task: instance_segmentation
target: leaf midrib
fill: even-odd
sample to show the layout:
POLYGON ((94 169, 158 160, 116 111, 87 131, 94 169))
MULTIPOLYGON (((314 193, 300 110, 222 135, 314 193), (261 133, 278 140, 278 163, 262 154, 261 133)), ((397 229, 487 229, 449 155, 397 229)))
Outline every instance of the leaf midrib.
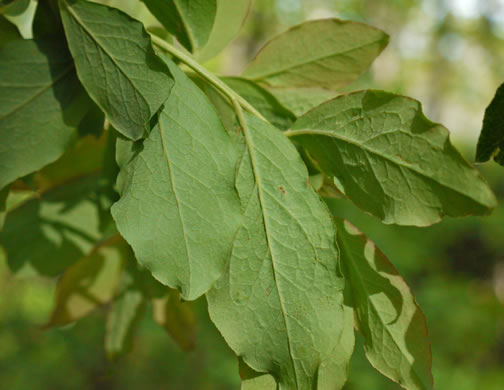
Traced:
POLYGON ((317 135, 329 137, 329 138, 338 140, 357 147, 365 151, 406 169, 410 170, 423 177, 436 183, 441 186, 459 194, 475 202, 488 209, 488 206, 480 202, 480 200, 474 198, 470 195, 458 189, 449 186, 436 178, 430 176, 418 169, 413 165, 404 164, 403 160, 397 160, 365 145, 365 143, 360 143, 352 139, 343 136, 335 132, 313 129, 301 129, 299 130, 289 130, 284 132, 285 136, 292 137, 307 135, 317 135))
POLYGON ((253 143, 247 123, 245 122, 243 127, 243 131, 246 141, 251 160, 252 167, 259 197, 259 201, 261 208, 261 213, 263 218, 265 234, 269 253, 270 253, 273 273, 275 285, 279 298, 280 305, 287 335, 287 342, 289 354, 294 374, 295 383, 300 389, 296 366, 294 362, 294 358, 292 354, 292 350, 290 334, 288 325, 287 316, 279 286, 274 253, 271 245, 269 229, 266 214, 264 208, 264 198, 261 177, 259 173, 257 161, 255 154, 254 143, 253 143))
MULTIPOLYGON (((254 80, 258 80, 270 78, 282 73, 284 73, 297 68, 332 57, 344 55, 371 45, 381 42, 385 38, 381 38, 344 51, 313 58, 309 60, 302 62, 296 63, 292 65, 276 71, 268 73, 269 72, 263 72, 250 77, 249 79, 254 80)), ((245 70, 243 77, 248 78, 245 70)))

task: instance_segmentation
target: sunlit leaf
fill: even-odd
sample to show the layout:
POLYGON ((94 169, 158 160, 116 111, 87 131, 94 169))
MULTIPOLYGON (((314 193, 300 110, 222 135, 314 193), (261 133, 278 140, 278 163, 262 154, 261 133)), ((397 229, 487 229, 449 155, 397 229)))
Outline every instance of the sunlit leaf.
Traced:
POLYGON ((356 80, 370 65, 388 43, 388 36, 382 31, 365 24, 349 21, 343 21, 336 19, 324 19, 307 22, 296 26, 274 38, 265 45, 243 73, 244 77, 274 87, 316 87, 339 88, 356 80))
POLYGON ((360 232, 346 221, 336 220, 338 227, 337 235, 345 277, 350 288, 351 302, 355 311, 356 326, 365 339, 366 357, 376 369, 408 390, 422 390, 433 389, 433 380, 431 371, 432 357, 425 316, 418 306, 412 293, 398 272, 378 248, 360 232))
POLYGON ((424 226, 440 221, 443 216, 486 215, 496 204, 495 197, 488 185, 477 170, 468 163, 450 143, 448 131, 443 127, 428 120, 422 112, 420 103, 412 99, 380 91, 363 91, 339 97, 322 104, 301 117, 286 134, 304 146, 324 172, 337 178, 345 194, 359 207, 381 218, 385 223, 424 226))
POLYGON ((130 139, 137 140, 145 135, 148 123, 168 97, 173 84, 173 80, 165 63, 154 53, 149 36, 140 22, 136 21, 126 14, 116 9, 82 0, 60 0, 61 15, 70 50, 74 59, 79 78, 91 97, 106 114, 111 123, 117 130, 130 139))
POLYGON ((335 230, 326 207, 311 188, 305 166, 295 148, 277 129, 249 114, 244 114, 247 122, 243 151, 236 178, 236 187, 242 203, 244 221, 236 236, 226 273, 207 294, 210 316, 232 349, 254 371, 272 374, 284 389, 313 389, 318 376, 327 374, 318 371, 321 366, 327 367, 328 372, 332 372, 334 354, 339 353, 338 348, 343 330, 343 281, 338 275, 338 252, 335 241, 335 230))
POLYGON ((170 61, 170 69, 176 81, 172 94, 159 115, 158 122, 142 145, 142 149, 121 171, 119 180, 122 193, 120 201, 113 206, 112 211, 120 232, 132 246, 140 263, 152 272, 156 279, 173 288, 181 289, 183 299, 192 300, 205 293, 224 270, 230 252, 233 237, 240 221, 239 203, 233 184, 236 160, 235 151, 215 111, 203 93, 170 61))

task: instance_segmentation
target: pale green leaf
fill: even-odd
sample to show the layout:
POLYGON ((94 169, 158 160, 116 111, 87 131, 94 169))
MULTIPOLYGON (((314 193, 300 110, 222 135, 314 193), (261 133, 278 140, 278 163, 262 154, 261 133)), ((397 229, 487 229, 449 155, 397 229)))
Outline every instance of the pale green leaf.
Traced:
POLYGON ((130 139, 137 140, 145 135, 148 123, 168 97, 173 84, 173 80, 166 65, 154 52, 149 37, 142 24, 119 10, 102 5, 82 0, 60 0, 61 15, 70 50, 74 59, 79 78, 91 97, 106 114, 110 122, 117 130, 130 139))
POLYGON ((195 317, 190 305, 188 302, 182 302, 178 292, 174 290, 170 290, 165 298, 153 299, 153 315, 156 322, 164 328, 181 349, 188 351, 194 349, 196 336, 195 317))
POLYGON ((320 88, 266 88, 269 92, 274 95, 279 102, 297 116, 301 116, 313 108, 328 100, 335 98, 339 93, 331 90, 320 88))
POLYGON ((433 388, 433 380, 431 371, 432 357, 425 316, 417 304, 411 291, 392 264, 375 245, 353 226, 346 221, 336 220, 338 227, 337 235, 345 277, 348 284, 355 313, 356 326, 365 339, 366 356, 373 366, 383 374, 408 390, 427 390, 433 388))
POLYGON ((179 42, 188 50, 194 53, 201 49, 207 43, 214 24, 217 10, 217 0, 143 0, 146 5, 151 12, 172 35, 176 36, 179 42))
POLYGON ((68 146, 76 137, 76 128, 87 107, 85 91, 81 88, 75 72, 73 62, 64 42, 58 39, 49 40, 26 40, 12 41, 0 49, 0 121, 0 189, 16 179, 38 170, 60 157, 68 146))
POLYGON ((124 256, 128 249, 127 245, 117 233, 110 238, 97 244, 90 253, 82 258, 64 272, 56 287, 55 304, 47 326, 58 326, 68 324, 85 316, 97 308, 112 300, 118 288, 124 256))
POLYGON ((289 128, 295 120, 296 116, 286 108, 268 91, 252 81, 236 77, 226 77, 221 79, 256 109, 271 123, 278 128, 283 130, 289 128))
POLYGON ((338 179, 343 191, 356 205, 380 218, 388 224, 425 226, 439 221, 445 216, 487 215, 496 204, 495 196, 478 171, 468 163, 450 143, 448 131, 442 126, 429 121, 422 112, 420 103, 412 99, 380 91, 364 91, 338 97, 321 105, 299 118, 287 135, 304 146, 325 173, 338 179))
POLYGON ((244 221, 236 236, 226 273, 207 294, 211 318, 235 353, 249 366, 256 371, 273 375, 279 383, 281 389, 313 389, 317 380, 326 380, 318 376, 333 372, 335 355, 339 353, 339 345, 343 330, 343 280, 338 275, 338 252, 335 240, 335 230, 326 206, 311 188, 306 168, 294 146, 274 127, 249 114, 245 114, 247 125, 245 132, 245 145, 237 172, 236 185, 242 204, 244 221), (318 370, 324 366, 323 373, 318 370))
POLYGON ((181 290, 183 298, 187 300, 195 299, 206 292, 223 271, 230 252, 233 236, 240 222, 239 202, 233 184, 236 160, 234 148, 215 111, 204 94, 171 61, 167 60, 176 82, 171 95, 159 115, 158 122, 142 145, 142 149, 121 171, 119 180, 122 193, 120 201, 113 206, 112 212, 121 233, 133 247, 138 261, 153 273, 154 277, 164 284, 181 290))
POLYGON ((493 157, 496 162, 504 166, 504 83, 497 90, 494 98, 486 110, 483 122, 483 127, 477 144, 476 159, 477 162, 485 162, 493 157))
POLYGON ((240 377, 242 381, 241 386, 241 390, 277 390, 277 384, 273 376, 268 374, 258 373, 246 365, 241 358, 238 358, 239 366, 239 371, 240 377))
POLYGON ((197 57, 202 62, 208 60, 216 55, 226 47, 238 34, 248 13, 251 4, 251 0, 217 0, 217 9, 215 19, 212 30, 205 46, 197 57))
POLYGON ((307 22, 296 26, 274 38, 264 46, 243 73, 244 77, 260 82, 272 87, 311 87, 340 88, 354 81, 367 69, 388 43, 388 36, 382 31, 362 23, 332 19, 323 19, 307 22))

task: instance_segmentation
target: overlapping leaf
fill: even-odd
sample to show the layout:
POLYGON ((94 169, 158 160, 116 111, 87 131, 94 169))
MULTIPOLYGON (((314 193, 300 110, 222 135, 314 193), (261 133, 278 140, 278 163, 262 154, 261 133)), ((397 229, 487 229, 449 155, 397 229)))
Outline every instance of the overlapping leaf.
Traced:
POLYGON ((112 211, 120 231, 133 248, 139 261, 162 283, 181 290, 183 299, 192 300, 206 292, 223 271, 231 249, 232 238, 240 222, 239 202, 233 184, 236 160, 234 148, 215 111, 203 93, 170 61, 170 69, 176 81, 172 94, 159 115, 158 122, 142 145, 142 150, 122 169, 119 180, 122 197, 113 207, 112 211))
POLYGON ((60 157, 68 146, 76 137, 76 127, 87 108, 85 93, 81 87, 76 75, 72 59, 64 41, 55 38, 48 40, 15 40, 2 47, 0 51, 0 121, 0 189, 18 178, 40 169, 60 157))
POLYGON ((420 103, 414 100, 381 91, 364 91, 339 97, 322 104, 298 119, 287 135, 304 146, 325 172, 337 178, 347 196, 359 207, 379 217, 386 223, 423 226, 437 222, 444 216, 486 215, 497 203, 490 188, 477 170, 468 163, 450 143, 448 131, 443 127, 428 120, 422 113, 420 103))
POLYGON ((173 80, 165 63, 154 53, 149 36, 141 23, 133 19, 126 14, 116 9, 82 0, 60 0, 61 15, 70 50, 74 58, 79 78, 91 97, 106 114, 112 125, 121 133, 130 139, 137 140, 145 135, 148 123, 168 97, 173 84, 173 80))
POLYGON ((501 165, 504 165, 504 84, 498 88, 494 98, 486 110, 482 128, 477 147, 476 156, 476 162, 485 162, 493 157, 496 162, 501 165))
POLYGON ((354 227, 345 221, 337 220, 338 228, 338 243, 341 253, 341 260, 355 313, 356 326, 365 339, 366 357, 376 369, 408 390, 422 390, 433 389, 433 380, 431 370, 432 360, 430 344, 428 338, 425 316, 418 306, 412 293, 395 268, 373 243, 354 227))
POLYGON ((21 37, 18 30, 15 26, 2 16, 0 14, 0 49, 4 46, 9 42, 14 40, 21 39, 21 37))
POLYGON ((226 273, 207 294, 210 316, 232 349, 255 371, 272 374, 278 381, 281 389, 313 389, 317 380, 326 381, 319 377, 333 371, 343 329, 343 281, 338 275, 338 253, 335 241, 335 230, 326 207, 311 188, 305 166, 295 148, 277 129, 251 115, 244 114, 248 125, 245 131, 245 145, 237 173, 236 186, 242 203, 244 221, 236 236, 226 273))
POLYGON ((201 49, 208 42, 214 23, 217 11, 217 0, 144 0, 144 2, 152 13, 172 35, 176 36, 180 43, 188 50, 194 53, 201 49))
POLYGON ((244 77, 260 82, 272 87, 315 87, 338 88, 355 81, 370 65, 388 43, 388 36, 382 31, 361 23, 334 19, 324 19, 304 23, 294 27, 268 42, 261 50, 243 73, 244 77))

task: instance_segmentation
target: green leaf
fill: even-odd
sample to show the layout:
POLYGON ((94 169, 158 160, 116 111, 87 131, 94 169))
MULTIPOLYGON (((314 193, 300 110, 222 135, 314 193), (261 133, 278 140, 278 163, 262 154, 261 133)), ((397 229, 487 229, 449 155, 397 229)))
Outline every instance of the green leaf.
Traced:
POLYGON ((0 136, 2 140, 0 144, 0 189, 16 179, 38 170, 60 157, 68 146, 76 137, 76 127, 87 108, 85 92, 81 87, 76 75, 72 59, 64 42, 55 38, 48 40, 19 40, 11 42, 0 49, 0 121, 0 136))
POLYGON ((58 6, 58 0, 38 0, 37 6, 33 22, 33 33, 34 37, 42 37, 46 35, 54 35, 64 33, 58 6))
POLYGON ((30 4, 30 0, 0 0, 0 15, 2 14, 17 15, 21 14, 28 8, 30 4))
POLYGON ((428 120, 422 112, 420 103, 412 99, 380 91, 364 91, 342 96, 322 104, 298 119, 291 130, 284 133, 305 147, 325 173, 338 179, 343 191, 356 205, 378 217, 388 224, 425 226, 439 221, 445 216, 487 215, 496 204, 495 196, 478 171, 468 163, 450 143, 448 131, 443 127, 428 120))
POLYGON ((118 288, 123 260, 128 247, 118 234, 99 243, 92 251, 66 270, 57 285, 56 290, 55 305, 47 326, 61 326, 75 321, 87 315, 97 308, 112 300, 118 288))
POLYGON ((195 346, 196 333, 195 324, 195 316, 188 302, 182 302, 179 293, 174 290, 170 290, 167 296, 163 298, 153 300, 153 310, 154 320, 166 330, 181 349, 188 351, 193 350, 195 346))
POLYGON ((231 248, 233 236, 240 222, 239 204, 233 184, 236 160, 234 148, 215 111, 203 93, 171 61, 167 60, 176 82, 171 95, 159 115, 158 122, 142 145, 142 149, 121 171, 118 181, 121 192, 121 200, 113 206, 112 212, 121 233, 132 246, 139 262, 153 273, 155 278, 164 284, 181 290, 183 299, 192 300, 205 293, 224 270, 231 248))
POLYGON ((244 213, 244 221, 236 236, 226 273, 207 294, 211 318, 235 353, 254 371, 272 374, 280 384, 280 389, 313 389, 317 380, 322 366, 327 367, 322 375, 332 371, 333 364, 343 330, 343 281, 338 275, 338 252, 335 240, 335 230, 326 206, 311 188, 306 168, 294 146, 274 127, 249 114, 245 114, 246 123, 243 153, 237 172, 236 185, 244 213))
POLYGON ((301 116, 313 108, 328 100, 336 97, 338 93, 332 90, 320 88, 267 88, 268 91, 276 97, 280 104, 288 109, 297 116, 301 116))
POLYGON ((194 53, 201 49, 207 43, 214 24, 217 10, 217 0, 143 0, 146 5, 151 12, 172 35, 176 36, 179 42, 188 50, 194 53))
POLYGON ((476 159, 477 162, 485 162, 492 158, 499 164, 504 166, 504 83, 497 90, 494 98, 486 110, 483 122, 483 127, 477 144, 476 159))
POLYGON ((207 61, 216 55, 224 49, 238 34, 250 9, 251 0, 235 0, 231 1, 227 0, 217 0, 217 9, 215 19, 211 33, 205 46, 197 57, 200 62, 207 61))
POLYGON ((274 87, 311 87, 340 88, 354 81, 367 69, 388 43, 388 36, 382 31, 362 23, 332 19, 325 19, 306 22, 294 27, 268 42, 261 50, 243 73, 244 77, 274 87))
POLYGON ((433 388, 433 380, 431 371, 432 357, 425 316, 417 304, 411 291, 394 267, 373 242, 346 221, 337 219, 338 231, 337 235, 345 277, 350 288, 352 305, 354 306, 356 326, 365 339, 365 349, 367 358, 376 369, 408 390, 427 390, 433 388))
POLYGON ((60 159, 35 175, 33 181, 37 192, 29 192, 27 197, 11 188, 11 194, 14 198, 22 195, 23 200, 8 208, 4 229, 0 233, 0 242, 6 251, 8 267, 16 274, 36 271, 34 272, 49 276, 59 275, 65 268, 74 263, 86 253, 110 230, 111 218, 109 212, 110 200, 106 191, 101 188, 101 175, 100 171, 102 164, 101 158, 103 147, 100 142, 89 137, 83 139, 60 159))
POLYGON ((273 376, 266 374, 258 373, 246 365, 241 358, 238 357, 240 378, 242 379, 241 390, 277 390, 277 384, 273 376))
POLYGON ((9 187, 6 187, 1 190, 0 191, 0 232, 3 228, 3 227, 5 219, 7 204, 7 200, 9 193, 9 187))
POLYGON ((102 5, 81 0, 60 0, 61 15, 70 50, 75 61, 78 76, 91 97, 106 114, 111 124, 121 133, 130 139, 137 140, 144 136, 149 122, 169 96, 173 80, 165 63, 154 53, 150 39, 142 24, 119 10, 102 5))
POLYGON ((21 39, 21 35, 20 35, 18 30, 15 25, 11 23, 6 19, 0 15, 0 49, 8 43, 12 41, 21 39))
POLYGON ((283 130, 289 128, 296 119, 295 115, 281 104, 272 94, 254 82, 242 78, 234 77, 227 77, 222 79, 223 81, 255 108, 271 123, 276 127, 283 130))

